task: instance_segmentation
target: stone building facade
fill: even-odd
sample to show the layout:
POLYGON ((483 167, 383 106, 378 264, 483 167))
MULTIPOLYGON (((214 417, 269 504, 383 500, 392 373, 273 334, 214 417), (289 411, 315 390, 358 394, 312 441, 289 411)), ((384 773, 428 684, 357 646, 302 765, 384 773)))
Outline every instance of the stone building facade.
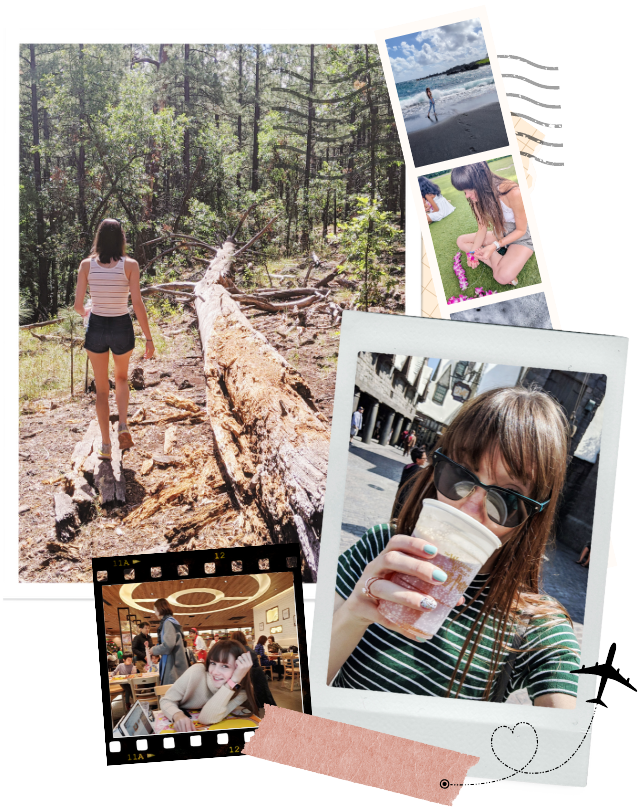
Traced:
POLYGON ((412 426, 416 413, 416 406, 424 397, 431 371, 427 364, 427 358, 388 354, 362 352, 358 355, 354 394, 353 412, 362 406, 364 410, 363 419, 363 427, 360 433, 362 442, 367 445, 375 438, 381 445, 396 444, 403 430, 412 426))

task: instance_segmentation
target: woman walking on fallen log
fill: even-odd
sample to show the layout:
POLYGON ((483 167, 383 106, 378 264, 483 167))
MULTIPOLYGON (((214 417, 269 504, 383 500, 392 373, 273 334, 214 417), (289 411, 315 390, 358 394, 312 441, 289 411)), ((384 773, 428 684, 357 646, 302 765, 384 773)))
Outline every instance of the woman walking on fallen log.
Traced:
POLYGON ((126 256, 126 239, 121 223, 114 219, 105 219, 99 224, 89 256, 80 263, 74 309, 88 321, 85 339, 85 348, 93 367, 96 389, 96 411, 102 439, 99 458, 111 459, 109 408, 109 350, 113 356, 115 371, 116 397, 119 418, 118 431, 119 446, 123 451, 134 444, 126 421, 129 399, 128 366, 135 343, 133 325, 128 309, 128 299, 130 293, 134 312, 146 339, 145 359, 150 359, 155 352, 145 307, 140 292, 140 272, 138 263, 126 256), (84 303, 87 286, 90 290, 91 299, 84 303))

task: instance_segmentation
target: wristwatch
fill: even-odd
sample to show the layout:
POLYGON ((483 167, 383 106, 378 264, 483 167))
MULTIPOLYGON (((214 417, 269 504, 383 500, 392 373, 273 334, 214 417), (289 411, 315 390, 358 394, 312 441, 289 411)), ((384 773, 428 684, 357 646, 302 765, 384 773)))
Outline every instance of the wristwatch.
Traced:
POLYGON ((501 248, 500 242, 495 240, 493 243, 495 246, 497 251, 499 251, 501 248))
POLYGON ((237 683, 235 683, 232 679, 228 679, 225 683, 226 686, 233 691, 237 691, 241 689, 241 685, 237 683))

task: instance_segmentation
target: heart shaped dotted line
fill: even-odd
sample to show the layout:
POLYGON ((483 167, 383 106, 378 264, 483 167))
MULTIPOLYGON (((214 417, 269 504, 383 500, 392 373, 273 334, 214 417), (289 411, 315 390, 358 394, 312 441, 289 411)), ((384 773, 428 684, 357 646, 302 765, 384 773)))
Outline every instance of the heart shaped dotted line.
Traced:
MULTIPOLYGON (((591 720, 580 743, 571 755, 561 764, 543 771, 528 771, 524 770, 535 757, 538 750, 538 736, 534 727, 530 724, 525 722, 519 723, 512 727, 506 726, 499 726, 492 732, 491 743, 492 751, 497 760, 506 767, 510 768, 514 772, 507 776, 490 781, 474 783, 452 783, 452 786, 466 786, 491 784, 509 779, 519 773, 530 775, 540 775, 549 773, 562 767, 577 753, 585 740, 593 722, 597 707, 595 706, 591 720), (493 742, 494 735, 500 728, 507 728, 512 731, 520 724, 528 725, 534 730, 537 741, 537 745, 534 754, 528 763, 521 768, 517 770, 505 763, 499 758, 494 749, 493 742)), ((442 779, 439 786, 443 789, 447 789, 450 785, 448 780, 442 779)))

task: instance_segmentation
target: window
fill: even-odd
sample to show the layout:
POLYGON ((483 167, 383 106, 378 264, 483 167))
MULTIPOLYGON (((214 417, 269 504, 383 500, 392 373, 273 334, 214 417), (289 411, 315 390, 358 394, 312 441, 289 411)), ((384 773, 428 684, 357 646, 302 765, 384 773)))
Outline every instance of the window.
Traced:
POLYGON ((439 383, 436 387, 433 397, 433 401, 438 404, 442 404, 445 398, 445 396, 448 390, 448 386, 439 383))
POLYGON ((458 361, 454 370, 454 377, 459 378, 464 377, 468 363, 469 362, 461 361, 459 363, 458 361))

